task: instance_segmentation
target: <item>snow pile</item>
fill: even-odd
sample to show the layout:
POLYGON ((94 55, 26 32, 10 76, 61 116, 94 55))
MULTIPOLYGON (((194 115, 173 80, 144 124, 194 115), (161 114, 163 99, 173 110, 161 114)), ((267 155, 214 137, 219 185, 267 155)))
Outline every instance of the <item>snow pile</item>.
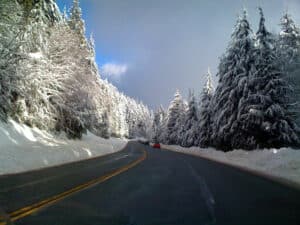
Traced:
POLYGON ((0 174, 6 174, 22 172, 52 166, 99 156, 119 151, 124 148, 127 143, 126 140, 112 138, 108 139, 104 139, 96 136, 91 133, 83 136, 82 140, 69 140, 62 135, 58 137, 36 128, 31 128, 25 125, 19 124, 12 120, 9 120, 7 124, 1 123, 0 121, 0 174))
POLYGON ((300 150, 294 150, 289 148, 273 149, 256 150, 252 151, 236 150, 227 152, 218 151, 212 148, 202 149, 198 147, 184 148, 179 146, 169 145, 162 145, 162 148, 178 152, 194 155, 200 156, 222 162, 243 167, 277 177, 287 179, 296 182, 300 185, 300 150))

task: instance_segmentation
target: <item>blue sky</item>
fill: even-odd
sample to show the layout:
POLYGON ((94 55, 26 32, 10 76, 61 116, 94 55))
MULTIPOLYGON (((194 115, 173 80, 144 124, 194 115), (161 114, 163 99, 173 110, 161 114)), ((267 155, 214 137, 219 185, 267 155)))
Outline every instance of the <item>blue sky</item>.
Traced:
MULTIPOLYGON (((223 54, 226 48, 238 14, 245 6, 248 11, 249 17, 253 30, 256 31, 259 17, 257 7, 262 6, 264 10, 268 27, 270 31, 278 32, 280 18, 283 12, 288 9, 296 22, 300 24, 300 0, 182 0, 80 0, 88 35, 93 32, 96 45, 97 62, 101 70, 101 76, 109 80, 127 95, 141 100, 152 108, 156 108, 160 104, 167 106, 177 88, 186 96, 190 87, 200 94, 205 81, 205 75, 208 67, 216 74, 219 57, 223 54)), ((73 0, 56 0, 61 10, 66 5, 69 9, 73 0)))

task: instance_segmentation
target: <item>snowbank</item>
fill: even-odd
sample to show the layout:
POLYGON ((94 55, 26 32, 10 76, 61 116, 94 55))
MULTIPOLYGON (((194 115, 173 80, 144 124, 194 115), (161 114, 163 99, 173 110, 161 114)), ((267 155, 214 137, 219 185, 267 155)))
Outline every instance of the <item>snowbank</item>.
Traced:
POLYGON ((19 124, 11 120, 6 124, 0 122, 0 175, 13 173, 17 173, 66 163, 90 158, 100 156, 118 151, 125 147, 128 141, 124 140, 111 138, 112 139, 104 139, 96 136, 91 133, 83 136, 82 140, 69 140, 65 137, 63 135, 58 137, 36 128, 29 128, 28 126, 19 124))
POLYGON ((185 148, 178 146, 162 145, 162 148, 178 152, 194 155, 200 156, 218 161, 227 163, 233 165, 246 168, 260 172, 262 172, 275 178, 276 177, 280 179, 288 180, 296 183, 300 185, 300 150, 294 150, 289 148, 256 150, 252 151, 236 150, 229 152, 225 153, 221 151, 218 151, 212 148, 202 149, 197 147, 185 148))

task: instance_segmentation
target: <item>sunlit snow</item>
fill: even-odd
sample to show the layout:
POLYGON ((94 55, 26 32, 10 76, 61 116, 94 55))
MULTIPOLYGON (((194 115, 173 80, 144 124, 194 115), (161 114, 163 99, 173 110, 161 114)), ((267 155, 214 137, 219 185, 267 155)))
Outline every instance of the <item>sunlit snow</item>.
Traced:
POLYGON ((82 140, 70 140, 65 137, 65 135, 56 136, 36 128, 31 128, 25 125, 21 125, 10 119, 7 124, 0 122, 0 175, 5 174, 22 172, 50 166, 58 165, 70 162, 99 156, 119 151, 124 148, 127 143, 127 140, 113 138, 105 139, 98 137, 89 132, 88 134, 83 136, 82 140))

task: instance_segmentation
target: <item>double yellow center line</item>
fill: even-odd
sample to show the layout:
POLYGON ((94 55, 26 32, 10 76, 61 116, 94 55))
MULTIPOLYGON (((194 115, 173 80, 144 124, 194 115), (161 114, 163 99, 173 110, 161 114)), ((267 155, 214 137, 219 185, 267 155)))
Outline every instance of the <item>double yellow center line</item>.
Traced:
MULTIPOLYGON (((143 151, 143 155, 140 157, 135 161, 131 163, 112 172, 83 184, 75 187, 69 190, 62 193, 46 199, 39 202, 22 208, 13 212, 9 213, 10 220, 14 222, 18 220, 34 213, 38 211, 42 208, 49 206, 66 198, 72 195, 90 187, 94 185, 102 183, 134 167, 143 161, 147 158, 147 153, 144 149, 143 151)), ((0 225, 6 225, 7 223, 2 221, 6 219, 0 216, 0 225)))

